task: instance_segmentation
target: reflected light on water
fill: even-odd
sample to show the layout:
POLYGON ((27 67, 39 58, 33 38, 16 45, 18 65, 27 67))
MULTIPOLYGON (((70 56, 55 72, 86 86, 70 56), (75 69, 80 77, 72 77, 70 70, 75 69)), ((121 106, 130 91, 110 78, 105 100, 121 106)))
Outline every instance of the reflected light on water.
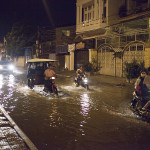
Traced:
POLYGON ((87 93, 83 93, 81 96, 81 109, 80 113, 84 116, 85 119, 81 121, 80 125, 80 129, 79 129, 81 133, 82 136, 85 136, 84 125, 87 121, 86 122, 87 118, 90 108, 90 102, 89 104, 90 99, 87 93))
POLYGON ((81 113, 83 116, 87 116, 89 111, 89 108, 90 104, 89 103, 90 99, 87 93, 83 93, 85 94, 81 95, 81 113))
POLYGON ((50 126, 52 127, 56 127, 60 124, 62 123, 60 123, 62 119, 61 119, 57 110, 58 108, 55 102, 54 104, 53 102, 52 107, 52 112, 49 117, 50 119, 50 126))
POLYGON ((2 88, 3 82, 3 76, 4 75, 0 74, 0 88, 2 88))
POLYGON ((23 72, 19 70, 16 69, 14 72, 16 74, 23 74, 23 72))
POLYGON ((15 79, 13 75, 9 75, 8 86, 13 86, 14 84, 14 79, 15 79))

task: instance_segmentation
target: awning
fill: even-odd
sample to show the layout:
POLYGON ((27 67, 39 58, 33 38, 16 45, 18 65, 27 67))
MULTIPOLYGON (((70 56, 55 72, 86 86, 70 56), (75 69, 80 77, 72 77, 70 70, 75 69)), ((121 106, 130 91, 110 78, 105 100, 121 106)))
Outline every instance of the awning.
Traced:
POLYGON ((102 35, 106 33, 106 29, 101 29, 103 28, 99 29, 83 32, 85 33, 81 33, 83 34, 83 39, 92 37, 96 37, 100 35, 102 35))

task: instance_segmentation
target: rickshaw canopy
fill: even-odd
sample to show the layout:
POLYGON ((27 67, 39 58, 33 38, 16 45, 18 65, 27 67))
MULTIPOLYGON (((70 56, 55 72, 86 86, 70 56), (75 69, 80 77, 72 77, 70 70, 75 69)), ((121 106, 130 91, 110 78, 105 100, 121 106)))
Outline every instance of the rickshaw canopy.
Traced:
POLYGON ((36 59, 30 59, 26 62, 29 63, 31 63, 34 62, 32 63, 37 62, 56 62, 58 60, 46 59, 34 58, 36 59))

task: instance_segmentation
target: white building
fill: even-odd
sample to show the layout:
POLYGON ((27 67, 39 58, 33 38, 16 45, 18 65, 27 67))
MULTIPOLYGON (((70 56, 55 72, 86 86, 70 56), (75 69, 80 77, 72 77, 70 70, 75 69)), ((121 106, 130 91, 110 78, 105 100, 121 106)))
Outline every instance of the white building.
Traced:
POLYGON ((147 36, 148 34, 147 28, 148 24, 147 23, 149 19, 147 18, 143 18, 146 20, 138 20, 135 23, 135 19, 138 19, 139 17, 145 17, 145 13, 148 14, 149 12, 149 8, 150 0, 133 0, 135 1, 127 0, 77 0, 76 7, 76 33, 77 37, 76 48, 74 54, 78 53, 77 58, 75 58, 75 65, 80 64, 81 60, 89 58, 87 60, 92 62, 93 58, 97 60, 98 67, 101 67, 100 73, 103 74, 117 76, 123 76, 124 63, 131 61, 134 59, 138 59, 140 61, 144 61, 145 55, 145 42, 142 38, 138 38, 142 35, 147 36), (92 40, 94 44, 88 45, 92 40), (77 48, 80 44, 81 48, 77 48), (80 36, 80 42, 78 40, 80 36), (80 54, 80 60, 78 58, 80 54))
POLYGON ((84 32, 98 29, 106 27, 110 25, 118 23, 119 17, 118 13, 118 9, 123 5, 124 0, 77 0, 77 5, 76 3, 77 11, 76 24, 77 28, 76 29, 77 34, 83 33, 84 32))

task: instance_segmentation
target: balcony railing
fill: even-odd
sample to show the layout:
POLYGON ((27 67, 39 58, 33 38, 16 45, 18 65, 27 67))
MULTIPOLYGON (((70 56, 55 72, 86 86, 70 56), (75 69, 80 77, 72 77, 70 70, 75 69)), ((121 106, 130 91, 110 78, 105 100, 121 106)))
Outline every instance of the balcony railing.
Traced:
POLYGON ((100 19, 96 19, 96 20, 83 21, 83 22, 77 25, 76 26, 76 32, 83 32, 97 29, 101 28, 105 26, 106 26, 107 19, 106 21, 106 19, 104 20, 100 19))

